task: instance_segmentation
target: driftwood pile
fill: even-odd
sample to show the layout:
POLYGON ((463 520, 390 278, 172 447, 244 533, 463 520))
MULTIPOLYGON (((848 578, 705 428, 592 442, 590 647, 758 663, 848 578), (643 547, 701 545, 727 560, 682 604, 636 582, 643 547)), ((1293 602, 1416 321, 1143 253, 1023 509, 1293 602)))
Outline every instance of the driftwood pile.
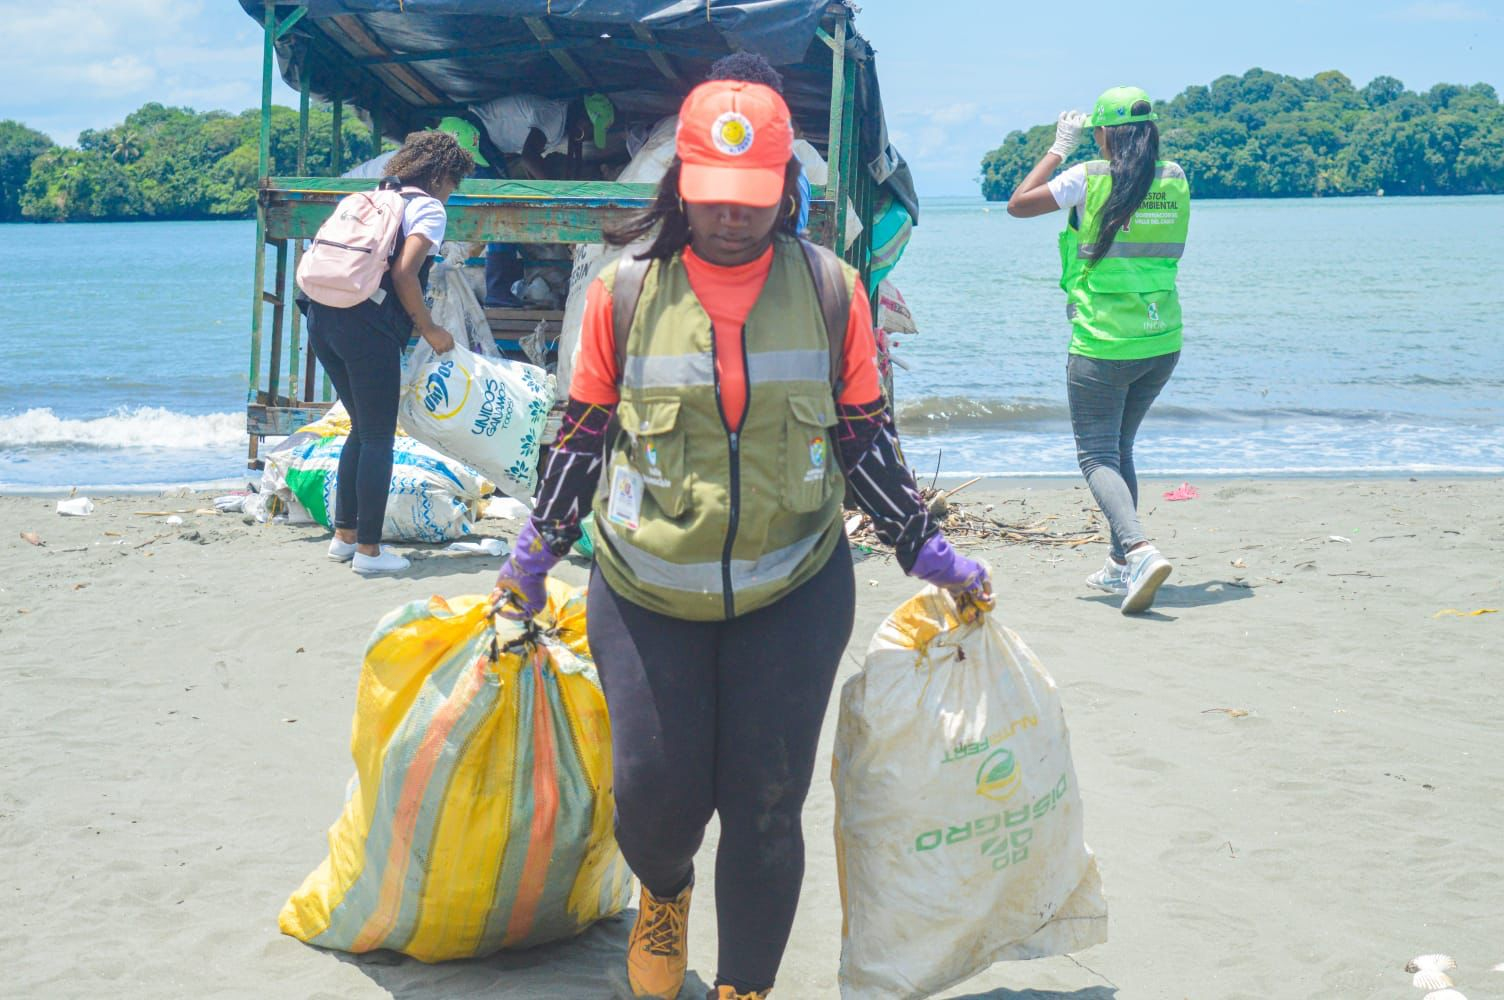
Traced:
MULTIPOLYGON (((1082 508, 1083 526, 1074 530, 1057 526, 1059 515, 1031 516, 1023 498, 1008 499, 995 504, 968 503, 955 500, 956 495, 980 480, 979 476, 951 489, 921 488, 921 495, 929 506, 932 515, 951 540, 990 541, 1047 546, 1074 547, 1107 540, 1097 509, 1093 506, 1082 508), (1009 517, 1014 512, 1004 509, 1017 505, 1017 517, 1009 517)), ((870 518, 862 513, 849 511, 845 521, 848 538, 856 545, 880 552, 888 551, 888 547, 877 537, 870 518)))

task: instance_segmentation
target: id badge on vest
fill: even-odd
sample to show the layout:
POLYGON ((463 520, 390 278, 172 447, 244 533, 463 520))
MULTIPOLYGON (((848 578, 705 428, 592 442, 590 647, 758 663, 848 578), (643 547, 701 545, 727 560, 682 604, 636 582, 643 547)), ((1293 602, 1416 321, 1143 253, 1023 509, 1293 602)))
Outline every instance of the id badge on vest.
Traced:
POLYGON ((636 530, 639 526, 639 521, 644 485, 643 477, 633 469, 619 465, 613 472, 611 491, 607 514, 608 521, 630 530, 636 530))

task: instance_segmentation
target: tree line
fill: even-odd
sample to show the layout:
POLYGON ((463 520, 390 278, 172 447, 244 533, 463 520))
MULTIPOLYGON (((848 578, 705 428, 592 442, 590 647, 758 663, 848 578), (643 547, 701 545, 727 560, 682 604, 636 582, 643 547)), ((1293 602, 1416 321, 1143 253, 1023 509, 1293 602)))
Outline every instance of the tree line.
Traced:
MULTIPOLYGON (((243 218, 253 214, 258 180, 260 109, 234 115, 221 111, 201 112, 149 102, 112 128, 81 132, 76 147, 58 146, 46 135, 15 121, 0 121, 0 221, 96 221, 243 218)), ((287 107, 273 107, 271 117, 271 167, 273 175, 295 175, 298 155, 298 112, 287 107)), ((311 108, 306 167, 313 176, 331 173, 333 117, 328 107, 311 108)), ((370 131, 351 113, 342 122, 343 163, 357 164, 373 155, 370 131)))
MULTIPOLYGON (((1399 79, 1380 75, 1359 90, 1345 74, 1331 70, 1303 79, 1253 68, 1241 76, 1224 75, 1207 86, 1191 86, 1168 102, 1156 102, 1163 157, 1182 164, 1196 196, 1222 198, 1363 195, 1433 195, 1504 193, 1504 107, 1492 85, 1437 84, 1424 93, 1407 90, 1399 79)), ((982 160, 982 192, 990 200, 1005 200, 1053 142, 1054 123, 1012 132, 982 160)), ((1100 156, 1089 134, 1068 164, 1100 156)))

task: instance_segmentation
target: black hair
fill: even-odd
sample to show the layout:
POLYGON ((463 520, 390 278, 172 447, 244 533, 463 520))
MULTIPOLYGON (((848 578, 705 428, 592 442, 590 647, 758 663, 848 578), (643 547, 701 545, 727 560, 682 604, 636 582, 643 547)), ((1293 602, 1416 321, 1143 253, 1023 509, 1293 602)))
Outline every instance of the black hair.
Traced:
MULTIPOLYGON (((1096 234, 1090 238, 1094 248, 1089 255, 1088 266, 1093 266, 1105 257, 1119 231, 1128 222, 1144 200, 1155 177, 1160 142, 1156 123, 1147 120, 1106 127, 1112 184, 1108 198, 1100 213, 1096 234)), ((1147 101, 1137 101, 1132 106, 1129 113, 1137 115, 1150 113, 1151 107, 1147 101)))
POLYGON ((763 55, 749 50, 742 50, 723 57, 712 64, 705 80, 734 80, 765 85, 782 95, 784 85, 783 78, 763 55))
MULTIPOLYGON (((652 205, 640 215, 605 230, 606 241, 613 246, 623 246, 652 237, 652 241, 646 250, 638 255, 640 259, 668 259, 690 243, 690 227, 678 189, 682 165, 677 156, 660 182, 652 205)), ((782 206, 798 204, 798 183, 801 167, 797 158, 791 157, 786 168, 782 206)), ((783 210, 774 231, 797 236, 797 211, 783 210)))
POLYGON ((385 169, 387 174, 399 177, 403 183, 431 192, 436 185, 447 180, 457 184, 473 172, 476 166, 471 155, 459 146, 455 138, 447 132, 429 130, 408 134, 402 146, 389 160, 385 169))

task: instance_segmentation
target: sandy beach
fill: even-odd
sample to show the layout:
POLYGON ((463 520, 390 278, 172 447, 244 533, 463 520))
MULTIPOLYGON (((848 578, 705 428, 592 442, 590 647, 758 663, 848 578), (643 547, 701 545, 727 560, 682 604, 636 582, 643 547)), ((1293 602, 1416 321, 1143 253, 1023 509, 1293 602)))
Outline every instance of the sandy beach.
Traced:
MULTIPOLYGON (((1087 838, 1098 854, 1111 908, 1111 941, 1073 957, 1000 965, 943 996, 1088 1000, 1418 997, 1401 967, 1411 955, 1442 950, 1458 958, 1457 987, 1472 998, 1504 995, 1504 919, 1500 788, 1504 786, 1504 483, 1494 479, 1199 481, 1199 499, 1166 503, 1167 482, 1144 483, 1146 527, 1177 567, 1153 614, 1130 620, 1081 583, 1106 548, 967 543, 992 561, 1004 619, 1034 647, 1062 688, 1086 810, 1087 838)), ((432 967, 388 953, 358 958, 316 950, 277 933, 277 910, 320 859, 352 770, 347 743, 362 645, 379 616, 405 600, 488 590, 497 561, 415 548, 414 570, 400 578, 364 580, 324 558, 325 532, 314 527, 261 526, 214 513, 206 495, 99 497, 89 518, 60 518, 54 498, 0 497, 0 960, 6 997, 604 998, 625 946, 627 919, 607 921, 571 944, 432 967)), ((803 900, 775 997, 835 998, 840 929, 828 770, 836 701, 805 819, 809 853, 803 900)), ((1073 481, 995 482, 972 484, 959 498, 1011 520, 1073 530, 1086 525, 1090 496, 1073 481)), ((877 624, 916 588, 887 557, 858 562, 859 616, 842 677, 854 672, 877 624)), ((699 899, 691 920, 691 988, 714 979, 713 831, 701 855, 699 899)), ((485 531, 509 537, 518 523, 489 519, 485 531)), ((583 583, 586 567, 577 560, 559 575, 583 583)))

